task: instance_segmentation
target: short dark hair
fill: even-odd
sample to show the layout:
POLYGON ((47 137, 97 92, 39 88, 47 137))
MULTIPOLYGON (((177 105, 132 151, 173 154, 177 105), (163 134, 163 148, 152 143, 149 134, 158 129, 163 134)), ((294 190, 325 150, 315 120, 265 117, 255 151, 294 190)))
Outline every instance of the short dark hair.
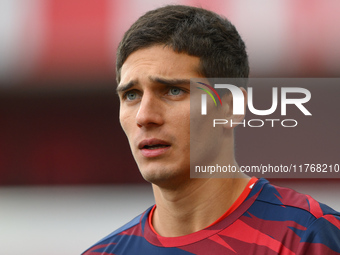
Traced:
POLYGON ((201 8, 179 5, 169 5, 148 12, 139 18, 129 29, 125 34, 119 45, 117 52, 116 67, 116 77, 118 84, 121 80, 120 74, 122 65, 130 54, 140 49, 146 48, 155 45, 162 45, 170 47, 176 52, 196 56, 200 58, 200 73, 207 78, 212 78, 216 77, 223 78, 227 77, 236 78, 247 78, 249 74, 249 67, 248 58, 245 45, 236 29, 227 19, 220 16, 213 12, 201 8))

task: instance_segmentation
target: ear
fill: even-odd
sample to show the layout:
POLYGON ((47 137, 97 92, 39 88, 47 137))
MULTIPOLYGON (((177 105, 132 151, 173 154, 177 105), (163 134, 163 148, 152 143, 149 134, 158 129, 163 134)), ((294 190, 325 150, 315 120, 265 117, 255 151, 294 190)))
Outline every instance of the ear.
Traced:
POLYGON ((235 115, 233 112, 233 98, 232 93, 226 93, 223 97, 223 103, 225 104, 223 109, 225 118, 228 120, 228 124, 224 125, 224 127, 228 129, 232 129, 236 127, 238 124, 242 124, 244 119, 247 105, 247 91, 242 87, 240 87, 241 90, 243 94, 244 106, 244 114, 239 114, 235 115), (231 124, 232 122, 232 126, 231 124))

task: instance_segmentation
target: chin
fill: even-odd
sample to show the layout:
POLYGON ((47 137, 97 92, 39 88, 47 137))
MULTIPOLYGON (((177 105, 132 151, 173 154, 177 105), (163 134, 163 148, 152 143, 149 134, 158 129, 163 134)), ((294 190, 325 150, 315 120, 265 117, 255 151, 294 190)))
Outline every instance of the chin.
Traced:
POLYGON ((141 170, 142 177, 147 181, 155 184, 159 182, 163 182, 172 178, 173 173, 171 173, 167 170, 165 169, 161 169, 157 168, 159 169, 145 169, 141 170))
POLYGON ((173 184, 177 184, 179 183, 181 179, 185 178, 186 179, 190 178, 190 173, 189 175, 185 175, 177 170, 168 168, 158 168, 156 169, 143 169, 142 168, 141 173, 144 179, 149 182, 158 186, 168 186, 173 184))

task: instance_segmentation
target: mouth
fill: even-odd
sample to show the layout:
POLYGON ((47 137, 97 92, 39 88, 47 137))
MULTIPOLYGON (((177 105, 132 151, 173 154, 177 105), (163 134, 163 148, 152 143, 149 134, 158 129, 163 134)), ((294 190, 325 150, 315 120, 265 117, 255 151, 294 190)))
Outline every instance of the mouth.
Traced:
POLYGON ((142 155, 149 158, 152 157, 157 157, 162 155, 168 151, 170 149, 171 145, 171 144, 165 141, 158 139, 153 138, 151 139, 146 139, 139 143, 138 148, 139 149, 141 150, 142 155))

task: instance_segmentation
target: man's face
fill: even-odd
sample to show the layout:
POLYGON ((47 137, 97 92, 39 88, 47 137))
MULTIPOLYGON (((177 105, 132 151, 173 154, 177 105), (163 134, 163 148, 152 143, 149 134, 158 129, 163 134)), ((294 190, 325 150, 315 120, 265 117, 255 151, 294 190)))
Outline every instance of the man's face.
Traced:
POLYGON ((120 120, 122 127, 126 134, 134 157, 143 176, 146 180, 156 184, 169 183, 177 183, 189 179, 190 173, 190 78, 201 77, 197 72, 199 65, 199 58, 182 53, 176 53, 170 48, 162 46, 152 46, 148 48, 139 50, 131 54, 124 63, 121 70, 121 81, 117 88, 120 100, 120 120))

